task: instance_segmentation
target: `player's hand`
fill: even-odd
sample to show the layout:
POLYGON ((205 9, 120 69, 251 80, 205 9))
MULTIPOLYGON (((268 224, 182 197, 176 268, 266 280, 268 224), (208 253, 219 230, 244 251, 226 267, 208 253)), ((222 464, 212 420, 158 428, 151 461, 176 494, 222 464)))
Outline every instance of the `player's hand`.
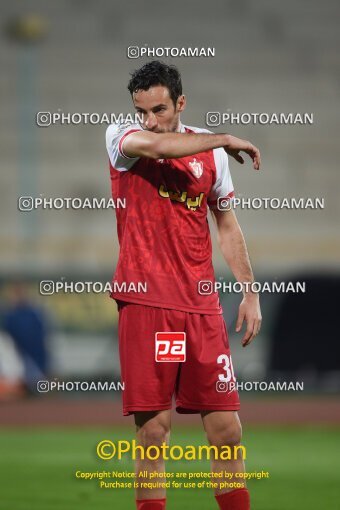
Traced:
POLYGON ((236 333, 241 331, 244 320, 246 321, 247 328, 245 333, 242 339, 242 346, 244 347, 248 345, 255 337, 259 333, 261 325, 262 319, 260 306, 259 299, 259 295, 256 293, 250 293, 252 292, 246 294, 241 303, 239 307, 239 311, 236 326, 236 333))
POLYGON ((259 170, 261 163, 261 158, 259 149, 252 144, 248 141, 240 139, 231 135, 228 135, 228 145, 224 146, 224 150, 237 161, 241 164, 245 163, 244 162, 244 158, 240 154, 241 151, 249 155, 253 162, 253 166, 255 170, 259 170))

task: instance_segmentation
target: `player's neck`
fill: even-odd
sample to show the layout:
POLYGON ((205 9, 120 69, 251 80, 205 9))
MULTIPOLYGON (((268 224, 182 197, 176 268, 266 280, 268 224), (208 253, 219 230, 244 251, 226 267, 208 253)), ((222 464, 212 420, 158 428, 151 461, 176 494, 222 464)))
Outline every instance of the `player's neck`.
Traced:
POLYGON ((181 122, 179 118, 179 120, 177 126, 175 130, 175 132, 180 132, 182 131, 182 127, 183 127, 181 122))

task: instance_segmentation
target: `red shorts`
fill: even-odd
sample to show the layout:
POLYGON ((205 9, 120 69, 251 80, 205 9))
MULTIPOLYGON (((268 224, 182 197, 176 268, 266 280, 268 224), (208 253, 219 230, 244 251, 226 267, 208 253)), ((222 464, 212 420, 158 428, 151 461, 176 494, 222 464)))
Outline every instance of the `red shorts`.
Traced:
POLYGON ((239 394, 233 384, 235 380, 233 371, 226 326, 222 315, 204 315, 135 304, 119 302, 119 346, 121 369, 121 377, 124 384, 123 399, 123 414, 128 415, 138 411, 158 411, 172 408, 172 397, 175 395, 177 413, 195 413, 207 410, 239 410, 239 394), (155 355, 156 345, 155 338, 156 332, 184 332, 186 336, 186 358, 184 362, 157 362, 155 355))

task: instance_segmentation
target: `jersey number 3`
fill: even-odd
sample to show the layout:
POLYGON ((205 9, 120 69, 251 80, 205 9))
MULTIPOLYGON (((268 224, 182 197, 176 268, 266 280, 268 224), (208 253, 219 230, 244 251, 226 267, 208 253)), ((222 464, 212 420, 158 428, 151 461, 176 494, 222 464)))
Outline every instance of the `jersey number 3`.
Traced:
POLYGON ((225 374, 219 374, 218 376, 219 380, 224 382, 227 383, 231 381, 236 381, 231 357, 226 354, 222 354, 218 356, 217 361, 218 364, 224 364, 223 369, 225 370, 225 374))

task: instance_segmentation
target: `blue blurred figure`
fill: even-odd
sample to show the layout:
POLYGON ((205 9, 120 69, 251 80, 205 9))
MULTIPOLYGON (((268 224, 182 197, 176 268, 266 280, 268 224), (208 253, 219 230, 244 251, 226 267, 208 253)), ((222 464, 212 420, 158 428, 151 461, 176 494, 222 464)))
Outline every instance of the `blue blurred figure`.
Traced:
POLYGON ((38 381, 47 379, 49 368, 49 358, 46 343, 48 332, 46 315, 40 308, 29 300, 23 283, 18 283, 13 286, 12 303, 5 313, 3 319, 3 329, 12 339, 19 355, 24 365, 24 383, 27 389, 32 392, 36 392, 38 381))

